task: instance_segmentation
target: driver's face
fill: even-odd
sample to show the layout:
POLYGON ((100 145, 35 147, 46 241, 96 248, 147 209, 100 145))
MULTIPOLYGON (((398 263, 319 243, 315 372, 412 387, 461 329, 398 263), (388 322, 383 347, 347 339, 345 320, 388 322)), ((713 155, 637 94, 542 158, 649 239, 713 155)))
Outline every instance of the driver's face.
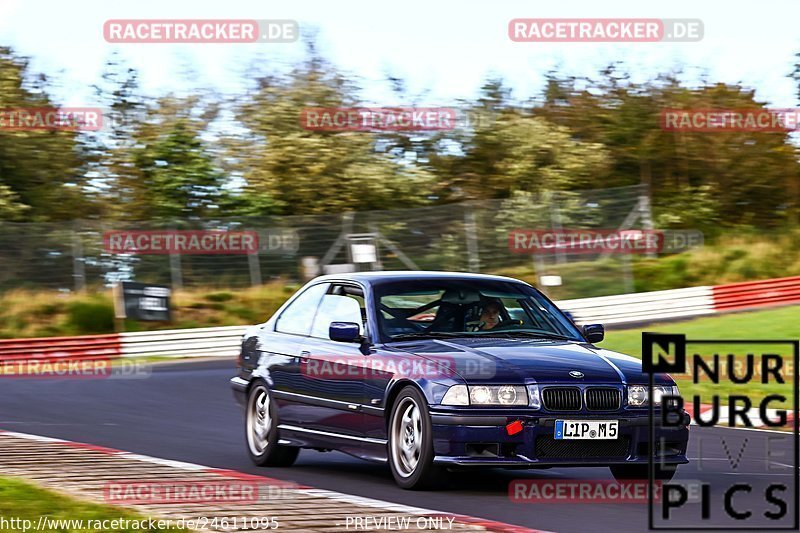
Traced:
POLYGON ((483 329, 491 329, 497 325, 499 321, 499 310, 495 307, 488 307, 483 310, 479 320, 484 323, 483 329))

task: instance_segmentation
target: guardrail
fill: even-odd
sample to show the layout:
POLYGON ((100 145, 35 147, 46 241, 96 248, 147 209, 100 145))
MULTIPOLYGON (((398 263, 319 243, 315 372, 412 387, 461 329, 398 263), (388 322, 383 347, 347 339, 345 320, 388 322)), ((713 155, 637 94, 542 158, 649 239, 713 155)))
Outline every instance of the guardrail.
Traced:
POLYGON ((119 335, 115 334, 83 336, 73 337, 53 337, 22 339, 8 339, 0 340, 0 362, 34 359, 46 361, 53 360, 73 360, 112 359, 122 356, 122 351, 119 335))
MULTIPOLYGON (((708 315, 746 309, 800 303, 800 276, 714 286, 709 286, 559 301, 559 307, 571 313, 577 323, 631 324, 708 315)), ((54 360, 72 360, 111 359, 119 357, 215 357, 235 356, 239 354, 241 338, 248 326, 218 327, 181 329, 87 336, 0 340, 0 363, 29 359, 54 360)))
POLYGON ((556 302, 560 309, 570 312, 577 323, 628 324, 715 314, 712 286, 689 288, 580 299, 567 300, 556 302))
POLYGON ((713 287, 714 308, 718 312, 737 310, 767 306, 791 304, 800 302, 800 276, 730 284, 713 287))
POLYGON ((123 333, 119 334, 123 357, 151 356, 172 357, 236 356, 240 353, 241 339, 247 326, 232 326, 228 327, 199 328, 123 333))

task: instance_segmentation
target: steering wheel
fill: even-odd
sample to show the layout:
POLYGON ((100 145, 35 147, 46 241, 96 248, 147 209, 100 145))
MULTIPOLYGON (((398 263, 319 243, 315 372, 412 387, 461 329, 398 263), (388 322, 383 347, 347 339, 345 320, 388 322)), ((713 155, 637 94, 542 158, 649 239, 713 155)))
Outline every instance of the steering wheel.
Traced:
POLYGON ((485 326, 486 322, 482 321, 471 321, 466 323, 467 330, 471 332, 482 331, 493 331, 504 328, 509 328, 513 326, 519 326, 523 325, 523 321, 516 319, 509 319, 498 322, 493 328, 485 330, 480 329, 485 326))

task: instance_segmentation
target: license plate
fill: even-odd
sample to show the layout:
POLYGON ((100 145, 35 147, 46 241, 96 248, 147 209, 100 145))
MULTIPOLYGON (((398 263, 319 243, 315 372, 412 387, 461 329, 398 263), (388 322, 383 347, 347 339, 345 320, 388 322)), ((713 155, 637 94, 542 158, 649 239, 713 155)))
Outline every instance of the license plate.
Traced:
POLYGON ((554 437, 556 440, 573 439, 591 439, 597 440, 604 439, 616 439, 618 436, 618 420, 604 421, 591 420, 587 421, 577 420, 556 420, 555 425, 554 437))

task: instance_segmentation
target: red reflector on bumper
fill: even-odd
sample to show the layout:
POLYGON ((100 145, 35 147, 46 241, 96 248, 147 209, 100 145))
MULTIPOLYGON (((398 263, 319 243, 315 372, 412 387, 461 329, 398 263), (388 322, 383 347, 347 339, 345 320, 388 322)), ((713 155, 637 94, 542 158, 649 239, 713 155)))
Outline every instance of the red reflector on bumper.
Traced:
POLYGON ((506 428, 508 435, 515 435, 523 430, 523 423, 519 420, 510 423, 506 425, 506 428))

